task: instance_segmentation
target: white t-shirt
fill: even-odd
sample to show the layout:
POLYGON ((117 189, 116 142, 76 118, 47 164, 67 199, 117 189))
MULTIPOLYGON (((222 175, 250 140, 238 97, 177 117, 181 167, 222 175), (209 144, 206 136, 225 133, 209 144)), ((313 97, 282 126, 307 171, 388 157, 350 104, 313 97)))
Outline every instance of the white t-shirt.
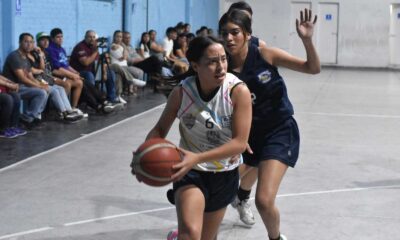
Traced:
POLYGON ((164 49, 166 54, 164 55, 169 56, 170 54, 173 50, 173 41, 172 39, 168 39, 168 37, 165 37, 163 40, 163 49, 164 49))
MULTIPOLYGON (((182 99, 177 118, 180 120, 179 127, 181 137, 180 142, 180 147, 196 153, 207 151, 222 145, 232 139, 232 119, 233 107, 230 95, 231 89, 242 81, 232 74, 228 73, 224 82, 214 97, 210 101, 206 102, 202 100, 197 89, 196 78, 193 76, 186 79, 181 83, 182 89, 182 99)), ((237 168, 240 162, 230 163, 230 158, 211 162, 206 162, 195 165, 194 169, 201 171, 216 172, 228 171, 237 168)))
POLYGON ((114 44, 112 45, 118 47, 114 50, 111 48, 110 50, 111 64, 116 64, 122 66, 128 66, 127 60, 119 60, 122 56, 123 58, 124 50, 123 46, 122 46, 118 44, 114 44))

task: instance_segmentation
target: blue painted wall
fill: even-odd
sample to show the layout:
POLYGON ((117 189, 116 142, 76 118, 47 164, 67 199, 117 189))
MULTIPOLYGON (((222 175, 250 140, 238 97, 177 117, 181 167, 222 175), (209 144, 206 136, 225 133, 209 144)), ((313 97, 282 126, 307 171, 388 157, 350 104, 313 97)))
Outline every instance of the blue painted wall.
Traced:
POLYGON ((130 31, 132 35, 132 43, 136 44, 139 40, 141 33, 150 29, 155 29, 158 33, 159 41, 164 37, 166 28, 170 26, 175 26, 179 21, 191 23, 193 32, 203 25, 206 25, 216 30, 217 25, 219 8, 217 0, 125 0, 125 9, 123 9, 123 0, 0 0, 0 58, 3 65, 7 54, 18 47, 18 37, 23 32, 28 32, 34 35, 42 30, 49 33, 52 28, 57 27, 61 28, 64 33, 64 46, 68 53, 70 53, 75 44, 83 39, 86 30, 91 29, 95 30, 99 36, 111 37, 114 31, 123 28, 123 10, 125 15, 125 30, 130 31), (20 2, 20 8, 17 7, 20 2))

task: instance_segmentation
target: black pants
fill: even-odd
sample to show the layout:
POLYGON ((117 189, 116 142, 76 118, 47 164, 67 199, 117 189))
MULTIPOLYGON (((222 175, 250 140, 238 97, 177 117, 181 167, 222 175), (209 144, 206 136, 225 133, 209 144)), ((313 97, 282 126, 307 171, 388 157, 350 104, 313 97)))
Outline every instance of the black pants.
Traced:
POLYGON ((13 92, 8 92, 10 93, 0 93, 0 129, 17 126, 20 113, 20 104, 21 102, 19 97, 17 93, 13 92))
POLYGON ((79 102, 84 102, 90 107, 96 110, 100 110, 102 106, 102 105, 106 99, 100 91, 94 86, 88 82, 85 81, 83 85, 81 96, 79 102))
POLYGON ((156 56, 151 56, 140 62, 132 65, 141 69, 146 73, 150 74, 155 73, 161 73, 162 63, 156 56))

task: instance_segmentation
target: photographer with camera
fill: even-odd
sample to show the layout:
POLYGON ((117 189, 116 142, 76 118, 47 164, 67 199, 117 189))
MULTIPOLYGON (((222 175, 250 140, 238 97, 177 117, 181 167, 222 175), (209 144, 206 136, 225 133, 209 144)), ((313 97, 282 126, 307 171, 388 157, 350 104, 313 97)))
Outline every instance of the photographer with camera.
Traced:
POLYGON ((107 71, 103 74, 101 74, 101 81, 106 84, 107 99, 111 102, 117 102, 117 99, 115 91, 115 74, 107 67, 102 66, 108 64, 104 60, 104 53, 100 54, 99 52, 99 48, 103 49, 107 48, 107 38, 102 37, 97 39, 96 34, 93 30, 88 30, 85 34, 85 38, 75 46, 72 52, 70 60, 70 64, 74 69, 78 71, 83 78, 91 85, 95 86, 95 82, 96 70, 100 69, 100 71, 107 71), (98 61, 101 67, 96 67, 96 61, 98 61))

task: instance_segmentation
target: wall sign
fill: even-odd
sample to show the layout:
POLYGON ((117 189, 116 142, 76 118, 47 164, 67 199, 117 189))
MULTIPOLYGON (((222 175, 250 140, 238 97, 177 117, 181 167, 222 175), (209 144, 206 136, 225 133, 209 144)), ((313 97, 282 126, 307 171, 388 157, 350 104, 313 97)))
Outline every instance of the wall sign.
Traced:
POLYGON ((329 21, 332 20, 332 14, 326 14, 325 16, 325 20, 329 21))

